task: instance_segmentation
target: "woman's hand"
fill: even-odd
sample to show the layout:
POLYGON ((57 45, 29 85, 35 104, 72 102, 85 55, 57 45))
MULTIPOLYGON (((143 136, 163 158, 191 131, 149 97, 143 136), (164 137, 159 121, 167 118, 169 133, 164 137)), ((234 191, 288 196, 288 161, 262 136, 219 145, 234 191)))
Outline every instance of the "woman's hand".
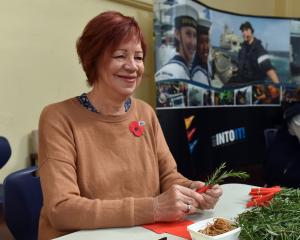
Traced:
POLYGON ((216 204, 219 198, 222 194, 222 190, 219 185, 215 185, 204 193, 200 194, 195 191, 205 185, 203 182, 195 181, 190 185, 190 189, 179 185, 173 185, 170 189, 165 192, 154 198, 154 218, 156 222, 163 221, 176 221, 181 219, 185 216, 192 213, 196 212, 196 209, 199 208, 203 210, 206 209, 212 209, 216 204))
MULTIPOLYGON (((213 209, 215 206, 218 200, 222 194, 222 190, 218 184, 217 184, 208 189, 205 193, 198 194, 202 197, 197 199, 201 199, 198 203, 198 208, 203 209, 201 210, 208 209, 213 209)), ((203 182, 197 181, 195 181, 191 183, 190 188, 196 191, 198 189, 199 189, 205 185, 203 182)))
POLYGON ((163 221, 176 221, 182 219, 186 214, 194 213, 199 206, 199 202, 205 202, 204 197, 199 194, 192 189, 188 188, 178 185, 174 185, 165 192, 154 198, 154 218, 156 222, 163 221))

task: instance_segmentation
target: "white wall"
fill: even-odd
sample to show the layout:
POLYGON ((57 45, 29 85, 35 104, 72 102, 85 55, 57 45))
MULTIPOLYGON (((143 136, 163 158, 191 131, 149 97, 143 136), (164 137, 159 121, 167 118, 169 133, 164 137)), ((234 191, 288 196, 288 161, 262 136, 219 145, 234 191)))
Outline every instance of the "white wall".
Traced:
POLYGON ((136 17, 144 30, 149 45, 149 53, 146 63, 146 73, 144 82, 136 94, 153 104, 154 89, 153 84, 153 77, 152 34, 152 12, 120 4, 110 0, 0 0, 0 135, 7 137, 12 146, 12 157, 0 171, 0 182, 9 173, 25 167, 29 164, 29 133, 38 127, 39 114, 45 105, 78 95, 88 90, 85 80, 85 76, 77 57, 75 43, 89 19, 106 10, 117 10, 125 14, 136 17))

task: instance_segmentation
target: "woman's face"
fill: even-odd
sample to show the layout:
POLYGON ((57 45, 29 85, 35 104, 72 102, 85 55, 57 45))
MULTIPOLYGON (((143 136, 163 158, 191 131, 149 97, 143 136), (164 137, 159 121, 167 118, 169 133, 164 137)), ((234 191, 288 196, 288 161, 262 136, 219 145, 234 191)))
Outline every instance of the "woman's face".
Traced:
POLYGON ((140 41, 138 41, 134 38, 126 42, 122 42, 112 53, 109 57, 107 67, 106 69, 101 68, 101 65, 99 66, 100 76, 104 76, 103 78, 99 79, 99 83, 107 92, 112 91, 113 93, 125 98, 133 94, 134 91, 141 81, 142 77, 144 71, 143 52, 140 41), (105 71, 104 75, 100 71, 105 71))

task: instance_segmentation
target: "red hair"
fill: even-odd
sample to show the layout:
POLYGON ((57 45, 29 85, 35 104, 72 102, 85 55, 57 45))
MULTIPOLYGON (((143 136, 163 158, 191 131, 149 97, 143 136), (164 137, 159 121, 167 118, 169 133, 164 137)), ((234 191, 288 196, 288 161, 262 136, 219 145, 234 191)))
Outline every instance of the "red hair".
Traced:
POLYGON ((145 59, 146 51, 146 44, 143 35, 139 26, 135 19, 132 17, 125 16, 118 12, 112 11, 108 11, 100 14, 88 22, 84 29, 82 34, 77 41, 76 45, 79 58, 87 77, 87 81, 91 87, 98 78, 98 68, 97 70, 98 63, 101 63, 104 69, 108 62, 104 59, 107 54, 111 54, 120 44, 121 42, 131 40, 129 39, 135 38, 140 41, 143 52, 143 56, 145 59))

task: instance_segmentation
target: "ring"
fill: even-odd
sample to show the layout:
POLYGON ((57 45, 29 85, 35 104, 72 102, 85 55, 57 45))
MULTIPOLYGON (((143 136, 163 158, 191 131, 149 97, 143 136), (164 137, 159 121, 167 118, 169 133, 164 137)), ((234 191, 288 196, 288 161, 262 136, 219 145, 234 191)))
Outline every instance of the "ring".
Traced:
POLYGON ((187 208, 185 212, 186 214, 190 213, 192 205, 191 207, 191 204, 187 204, 187 208))

